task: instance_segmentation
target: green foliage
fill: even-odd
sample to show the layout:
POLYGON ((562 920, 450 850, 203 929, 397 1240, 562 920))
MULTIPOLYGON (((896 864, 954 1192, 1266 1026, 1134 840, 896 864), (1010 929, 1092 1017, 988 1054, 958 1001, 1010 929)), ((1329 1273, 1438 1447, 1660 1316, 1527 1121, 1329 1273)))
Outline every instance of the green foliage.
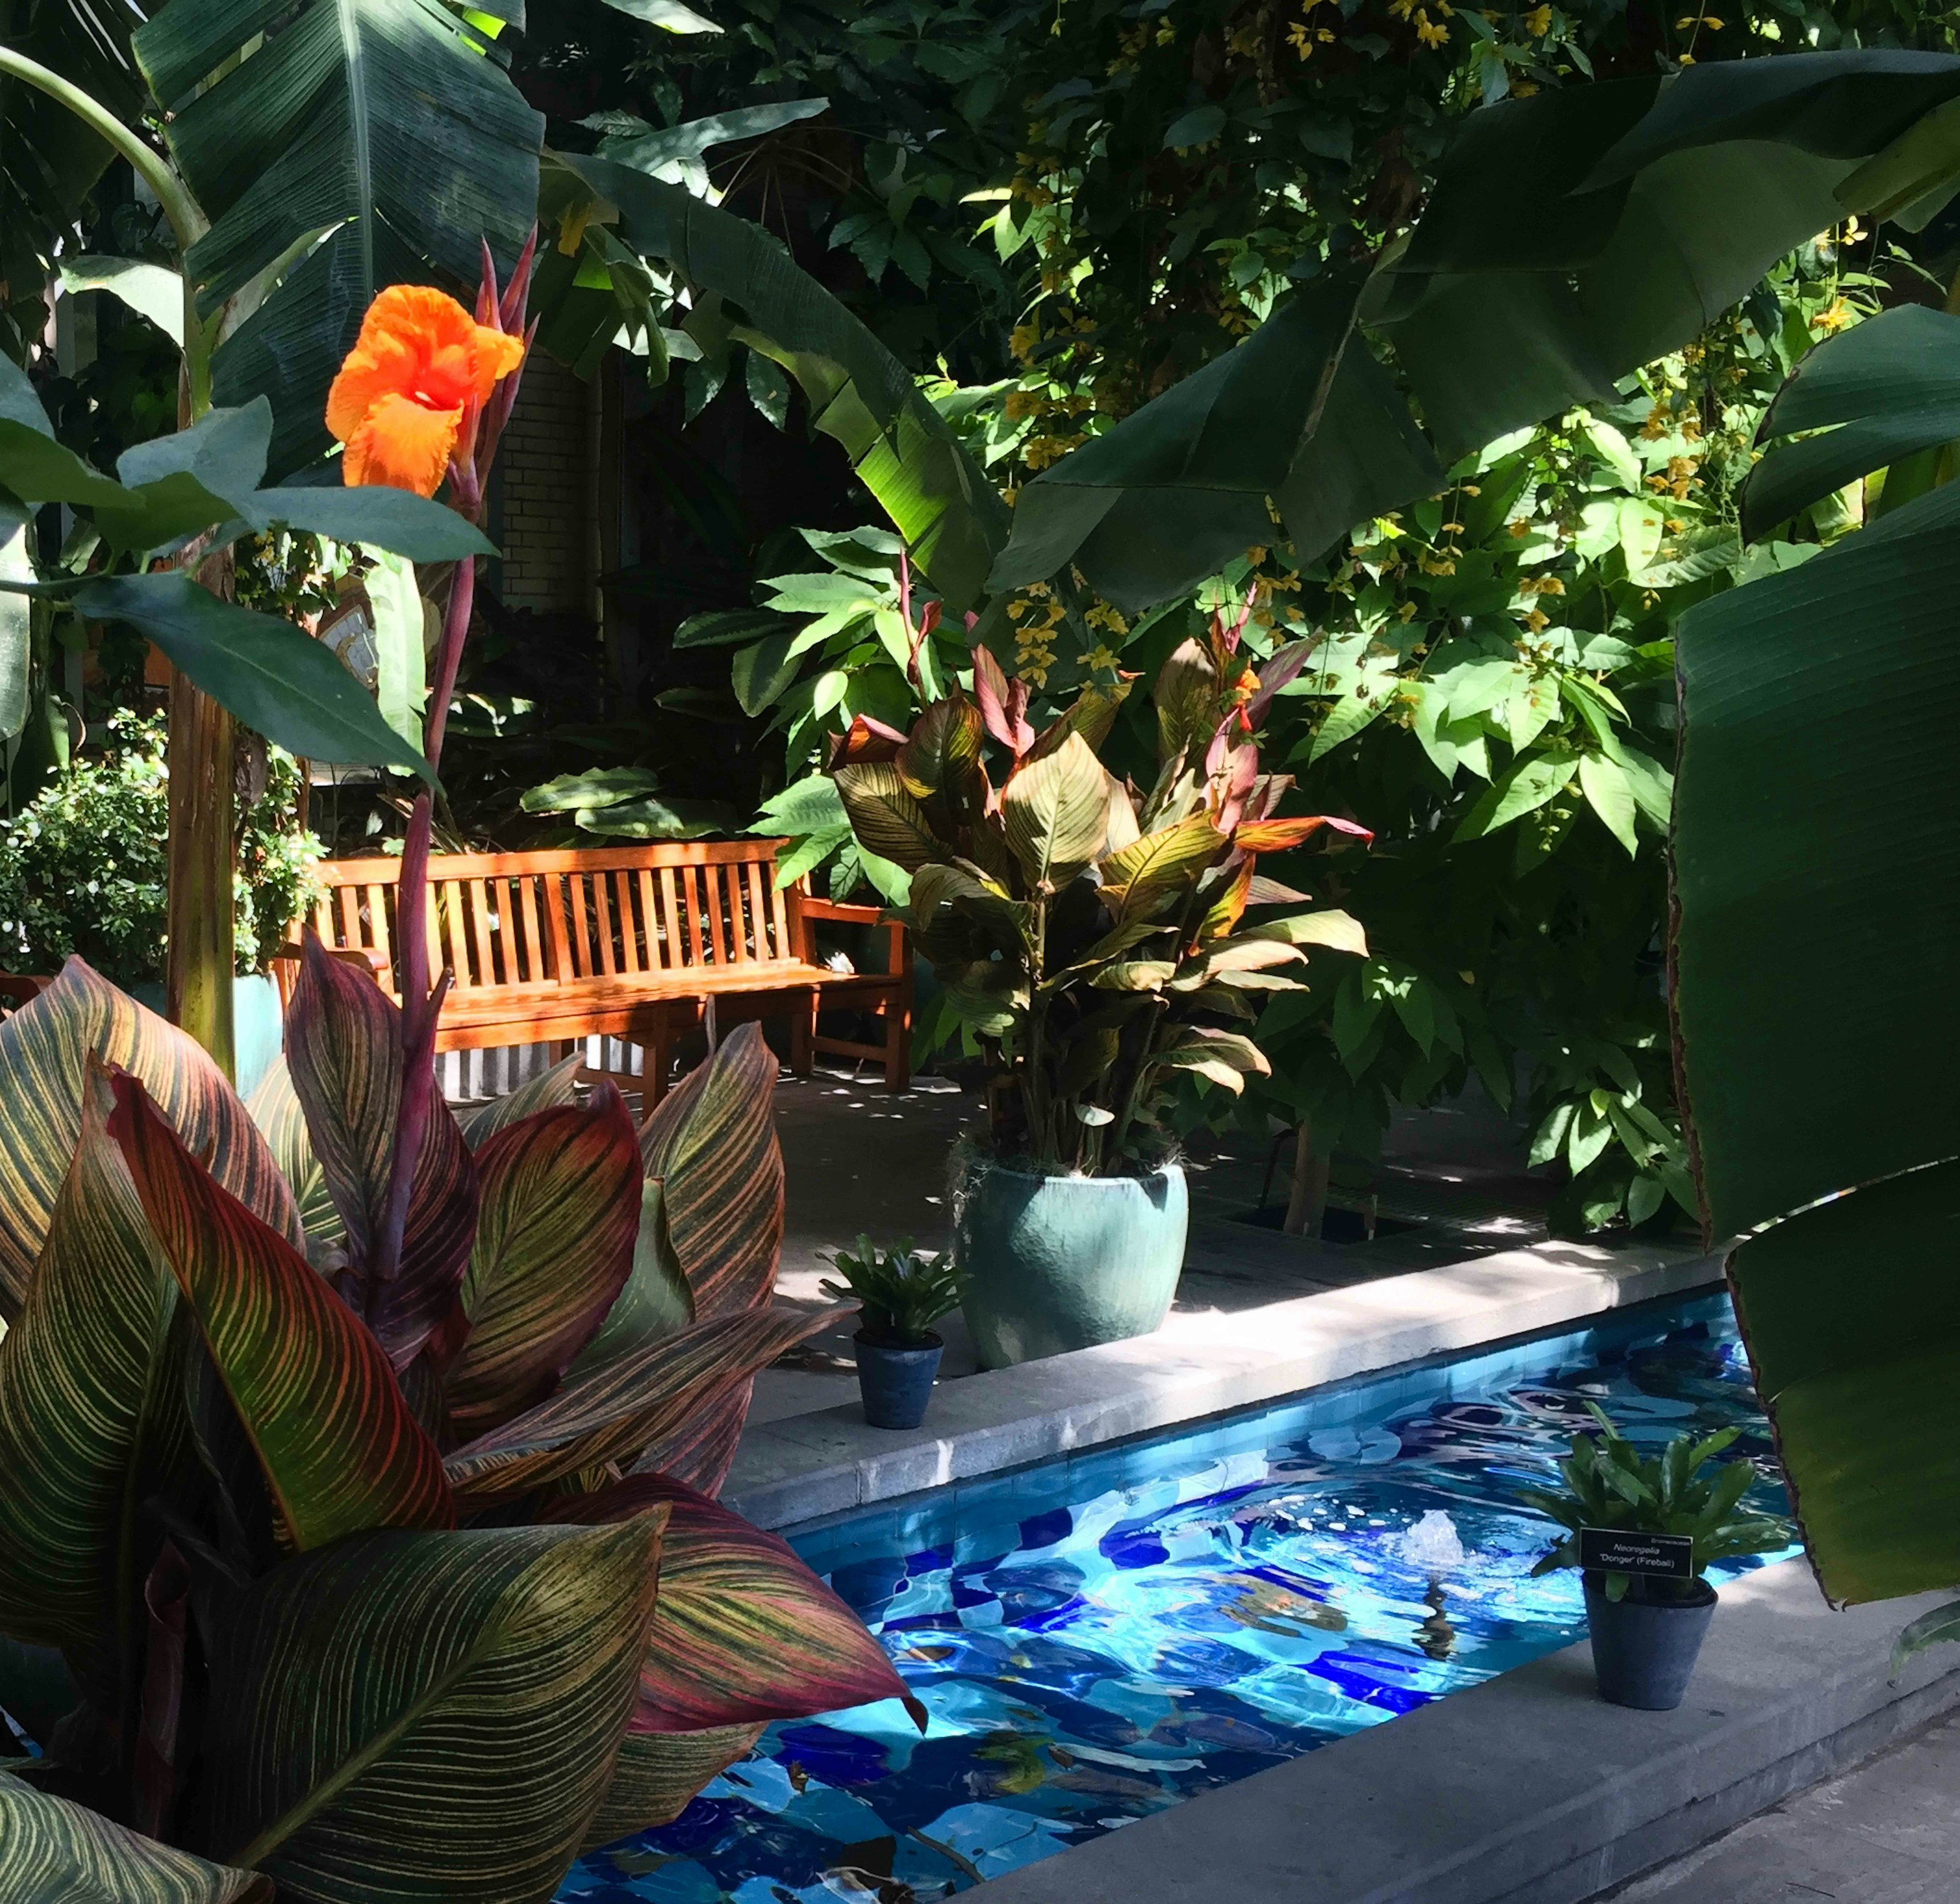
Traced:
POLYGON ((1247 927, 1246 909, 1302 902, 1306 896, 1255 877, 1258 856, 1363 829, 1338 819, 1278 817, 1293 777, 1261 773, 1253 735, 1266 703, 1305 657, 1303 647, 1274 654, 1255 673, 1240 645, 1250 601, 1234 623, 1221 612, 1160 671, 1153 693, 1160 733, 1157 769, 1147 794, 1112 775, 1096 754, 1128 691, 1126 680, 1093 680, 1039 734, 1029 721, 1029 683, 1006 677, 986 648, 972 651, 972 693, 956 684, 930 703, 906 735, 860 715, 833 747, 828 769, 860 852, 889 862, 908 881, 906 899, 894 906, 941 982, 938 1023, 922 1033, 928 1043, 957 1031, 988 1064, 987 1147, 993 1157, 1045 1171, 1111 1174, 1157 1162, 1172 1141, 1160 1116, 1182 1075, 1234 1097, 1271 1068, 1265 1053, 1239 1030, 1265 999, 1301 989, 1286 972, 1311 945, 1351 953, 1366 950, 1360 930, 1344 912, 1321 909, 1247 927), (1002 778, 996 788, 987 768, 989 740, 1002 778))
POLYGON ((386 1197, 402 1065, 396 1008, 366 976, 329 958, 310 944, 278 1068, 256 1106, 298 1183, 317 1174, 332 1213, 310 1234, 266 1138, 199 1049, 77 962, 0 1028, 0 1130, 10 1161, 0 1263, 0 1675, 61 1659, 70 1705, 0 1799, 0 1821, 61 1873, 90 1860, 118 1894, 219 1899, 265 1894, 349 1901, 406 1882, 429 1898, 546 1904, 593 1828, 619 1835, 668 1820, 767 1721, 904 1693, 881 1648, 782 1544, 715 1505, 756 1368, 832 1319, 770 1308, 781 1225, 781 1173, 768 1103, 775 1066, 752 1027, 741 1029, 638 1133, 609 1086, 578 1106, 567 1071, 470 1149, 439 1103, 418 1161, 398 1272, 374 1274, 374 1215, 386 1197), (677 1305, 609 1327, 644 1253, 680 1289, 677 1305))
MULTIPOLYGON (((1694 1581, 1717 1561, 1777 1550, 1789 1545, 1795 1531, 1786 1520, 1744 1510, 1740 1503, 1758 1476, 1752 1463, 1735 1459, 1702 1473, 1735 1442, 1741 1431, 1726 1428, 1702 1439, 1678 1436, 1656 1454, 1643 1457, 1616 1431, 1610 1419, 1596 1404, 1587 1404, 1602 1432, 1574 1435, 1570 1456, 1558 1464, 1567 1486, 1562 1494, 1528 1490, 1519 1499, 1569 1529, 1568 1536, 1534 1567, 1533 1577, 1579 1565, 1579 1532, 1584 1528, 1691 1537, 1694 1581)), ((1694 1583, 1654 1579, 1643 1582, 1647 1592, 1664 1598, 1670 1590, 1687 1595, 1694 1583)), ((1605 1578, 1609 1599, 1624 1598, 1633 1577, 1610 1571, 1605 1578)))
MULTIPOLYGON (((51 974, 70 954, 78 954, 119 986, 158 982, 163 976, 167 813, 165 721, 123 712, 110 715, 103 750, 77 756, 0 829, 0 958, 15 972, 51 974)), ((241 812, 234 896, 239 970, 259 972, 310 906, 320 842, 296 825, 301 779, 292 756, 272 748, 266 755, 263 789, 241 812)))
POLYGON ((888 1250, 874 1244, 868 1235, 860 1235, 854 1254, 840 1249, 826 1254, 842 1281, 823 1280, 821 1291, 838 1301, 854 1299, 861 1304, 862 1332, 889 1346, 916 1346, 926 1343, 934 1323, 959 1304, 964 1278, 947 1251, 931 1257, 918 1253, 909 1237, 888 1250))

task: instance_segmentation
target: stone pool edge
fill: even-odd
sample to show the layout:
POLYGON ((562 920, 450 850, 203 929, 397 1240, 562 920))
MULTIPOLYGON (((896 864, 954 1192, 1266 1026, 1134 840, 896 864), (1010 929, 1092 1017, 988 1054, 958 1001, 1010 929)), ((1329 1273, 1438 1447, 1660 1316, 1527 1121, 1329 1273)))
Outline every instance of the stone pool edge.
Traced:
POLYGON ((1946 1648, 1919 1657, 1892 1683, 1888 1652, 1900 1626, 1945 1597, 1938 1594, 1832 1613, 1800 1560, 1763 1570, 1727 1586, 1687 1702, 1675 1714, 1629 1713, 1598 1700, 1584 1643, 988 1883, 987 1904, 1578 1904, 1714 1838, 1794 1792, 1836 1775, 1960 1704, 1960 1673, 1946 1648))
POLYGON ((1236 1310, 1177 1315, 1157 1335, 964 1377, 937 1389, 926 1427, 898 1432, 869 1428, 856 1403, 751 1425, 745 1431, 721 1499, 757 1526, 776 1529, 1297 1394, 1306 1390, 1499 1342, 1720 1282, 1721 1258, 1659 1246, 1605 1249, 1581 1243, 1552 1242, 1236 1310))

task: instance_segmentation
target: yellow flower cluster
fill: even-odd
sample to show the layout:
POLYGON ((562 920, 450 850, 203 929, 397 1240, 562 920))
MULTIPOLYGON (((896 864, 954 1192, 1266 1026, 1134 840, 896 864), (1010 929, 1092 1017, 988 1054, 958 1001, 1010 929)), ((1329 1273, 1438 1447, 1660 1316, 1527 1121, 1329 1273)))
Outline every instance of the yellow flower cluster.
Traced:
POLYGON ((1022 462, 1030 470, 1038 471, 1049 466, 1087 440, 1084 433, 1077 432, 1060 436, 1033 436, 1022 445, 1020 454, 1022 462))
POLYGON ((1543 575, 1522 578, 1518 584, 1518 592, 1523 595, 1562 595, 1566 592, 1564 581, 1554 575, 1543 575))
POLYGON ((1120 667, 1119 659, 1106 644, 1099 644, 1083 654, 1080 658, 1083 667, 1091 671, 1117 672, 1120 667))
POLYGON ((1687 501, 1691 486, 1698 480, 1698 460, 1685 457, 1670 457, 1665 474, 1651 474, 1645 479, 1648 486, 1662 492, 1671 495, 1676 501, 1687 501))
POLYGON ((1020 597, 1008 603, 1007 613, 1015 626, 1017 672, 1037 689, 1045 686, 1047 674, 1055 659, 1052 643, 1055 629, 1065 619, 1065 610, 1045 584, 1033 584, 1020 597))
POLYGON ((1089 626, 1103 629, 1118 636, 1126 635, 1129 631, 1129 623, 1120 612, 1110 604, 1099 600, 1086 610, 1084 619, 1089 626))
POLYGON ((1552 24, 1552 13, 1550 5, 1542 4, 1522 15, 1522 23, 1527 33, 1535 38, 1543 38, 1550 32, 1552 24))

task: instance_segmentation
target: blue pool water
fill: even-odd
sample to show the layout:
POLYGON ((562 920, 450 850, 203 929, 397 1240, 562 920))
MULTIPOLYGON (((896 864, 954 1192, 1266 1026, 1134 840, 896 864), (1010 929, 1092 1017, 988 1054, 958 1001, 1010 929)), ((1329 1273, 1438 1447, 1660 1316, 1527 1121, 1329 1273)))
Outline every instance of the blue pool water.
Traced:
POLYGON ((800 1531, 794 1544, 877 1634, 931 1719, 923 1739, 896 1700, 775 1727, 673 1825, 588 1856, 568 1878, 559 1904, 816 1904, 845 1897, 898 1904, 939 1898, 1412 1709, 1574 1641, 1585 1629, 1578 1576, 1527 1577, 1551 1542, 1551 1524, 1518 1505, 1520 1490, 1548 1485, 1589 1399, 1636 1442, 1744 1424, 1735 1455, 1758 1466, 1754 1504, 1779 1512, 1784 1501, 1725 1295, 1631 1312, 1588 1329, 1331 1390, 1184 1433, 960 1486, 800 1531))

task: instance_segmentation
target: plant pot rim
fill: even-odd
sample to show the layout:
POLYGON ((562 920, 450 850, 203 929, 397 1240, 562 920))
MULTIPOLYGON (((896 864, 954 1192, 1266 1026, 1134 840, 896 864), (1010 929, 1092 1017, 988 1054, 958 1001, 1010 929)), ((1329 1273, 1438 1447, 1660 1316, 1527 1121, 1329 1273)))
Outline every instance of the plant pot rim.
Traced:
MULTIPOLYGON (((1619 1602, 1606 1601, 1607 1605, 1634 1605, 1669 1612, 1698 1612, 1718 1604, 1720 1592, 1704 1576, 1698 1576, 1692 1584, 1698 1590, 1691 1598, 1653 1598, 1641 1590, 1641 1576, 1635 1576, 1634 1584, 1619 1602)), ((1587 1569, 1583 1574, 1584 1589, 1589 1599, 1605 1600, 1605 1577, 1587 1569)))
POLYGON ((943 1349, 944 1339, 937 1331, 928 1330, 918 1338, 896 1339, 886 1332, 860 1329, 853 1334, 854 1345, 901 1353, 914 1353, 943 1349))
POLYGON ((976 1165, 985 1173, 1003 1175, 1041 1184, 1093 1185, 1147 1184, 1159 1178, 1182 1177, 1184 1173, 1182 1162, 1173 1160, 1161 1164, 1144 1173, 1123 1172, 1097 1175, 1070 1171, 1043 1171, 1025 1168, 1018 1164, 997 1161, 985 1152, 975 1152, 963 1161, 969 1169, 976 1165))

